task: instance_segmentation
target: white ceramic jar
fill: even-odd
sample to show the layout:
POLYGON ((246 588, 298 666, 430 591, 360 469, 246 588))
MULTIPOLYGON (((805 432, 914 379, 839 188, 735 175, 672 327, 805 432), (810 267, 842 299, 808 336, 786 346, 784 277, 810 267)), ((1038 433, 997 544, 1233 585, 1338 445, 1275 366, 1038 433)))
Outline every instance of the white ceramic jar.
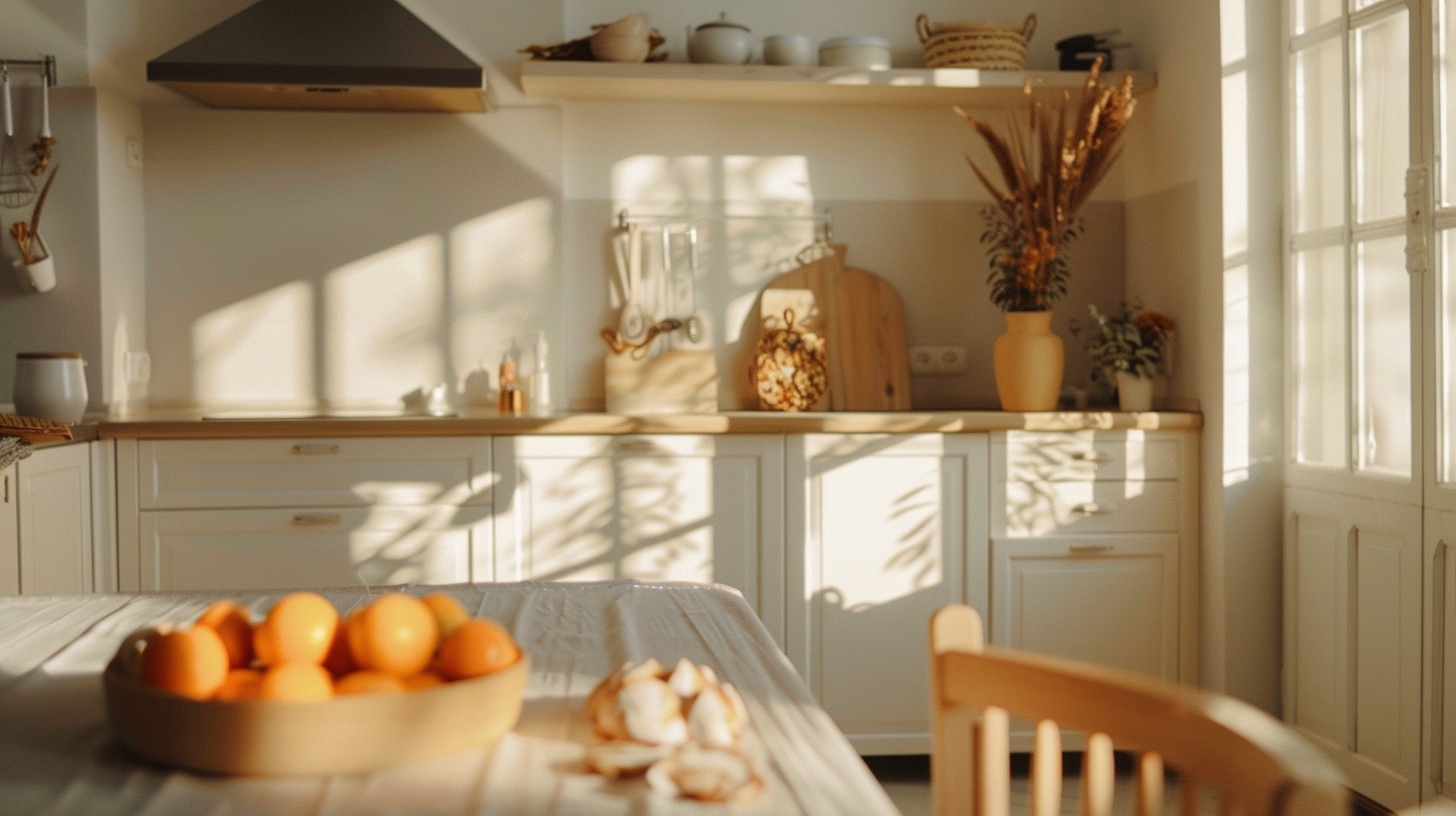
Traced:
POLYGON ((84 414, 88 400, 84 369, 85 361, 80 353, 68 352, 42 353, 17 353, 13 395, 16 411, 21 415, 53 419, 69 424, 78 423, 84 414))
POLYGON ((689 60, 694 63, 726 64, 737 65, 747 64, 753 57, 754 44, 749 27, 727 20, 725 12, 720 15, 720 19, 687 29, 689 60))
POLYGON ((815 64, 816 58, 813 40, 806 35, 794 34, 778 34, 765 37, 762 45, 764 62, 771 65, 810 66, 815 64))
POLYGON ((819 61, 822 66, 844 67, 868 70, 882 70, 891 68, 891 52, 889 39, 875 36, 847 36, 834 38, 821 43, 819 51, 819 61))

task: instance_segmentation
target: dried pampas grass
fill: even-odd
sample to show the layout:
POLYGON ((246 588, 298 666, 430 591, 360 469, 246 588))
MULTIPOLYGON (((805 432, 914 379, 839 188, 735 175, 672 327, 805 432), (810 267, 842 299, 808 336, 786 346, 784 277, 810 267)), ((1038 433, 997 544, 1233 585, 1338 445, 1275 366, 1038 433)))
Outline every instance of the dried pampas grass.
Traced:
MULTIPOLYGON (((1067 271, 1061 251, 1079 232, 1075 216, 1120 155, 1119 140, 1134 109, 1131 73, 1114 87, 1099 84, 1101 61, 1099 57, 1089 72, 1073 117, 1069 121, 1070 92, 1064 93, 1062 104, 1054 114, 1046 111, 1038 100, 1031 100, 1025 130, 1014 122, 1005 136, 960 108, 955 109, 987 144, 1001 178, 1000 185, 967 156, 972 170, 994 200, 986 209, 989 226, 982 239, 987 245, 992 268, 990 279, 993 302, 1004 311, 1033 311, 1046 309, 1065 292, 1067 271)), ((1029 81, 1023 91, 1031 96, 1029 81)))

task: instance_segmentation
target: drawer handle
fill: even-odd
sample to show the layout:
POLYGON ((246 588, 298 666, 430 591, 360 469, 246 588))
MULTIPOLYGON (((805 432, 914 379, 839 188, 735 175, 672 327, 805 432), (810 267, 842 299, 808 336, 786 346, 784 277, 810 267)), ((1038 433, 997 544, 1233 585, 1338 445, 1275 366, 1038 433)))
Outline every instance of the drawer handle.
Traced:
POLYGON ((1072 513, 1084 516, 1103 516, 1113 514, 1118 507, 1114 504, 1101 504, 1094 502, 1086 502, 1074 506, 1071 510, 1072 513))
POLYGON ((1097 464, 1108 463, 1112 461, 1113 457, 1093 451, 1080 451, 1073 454, 1071 458, 1076 461, 1088 462, 1097 464))
POLYGON ((291 452, 295 455, 326 455, 337 454, 341 451, 339 445, 315 444, 301 444, 292 446, 291 452))
POLYGON ((1069 552, 1076 554, 1092 554, 1112 551, 1115 546, 1107 544, 1082 544, 1078 545, 1070 545, 1069 552))
POLYGON ((297 514, 293 516, 292 521, 293 526, 311 527, 337 525, 341 522, 341 516, 338 514, 321 514, 297 514))
POLYGON ((656 444, 649 440, 627 440, 616 443, 616 451, 626 453, 648 453, 658 451, 656 444))

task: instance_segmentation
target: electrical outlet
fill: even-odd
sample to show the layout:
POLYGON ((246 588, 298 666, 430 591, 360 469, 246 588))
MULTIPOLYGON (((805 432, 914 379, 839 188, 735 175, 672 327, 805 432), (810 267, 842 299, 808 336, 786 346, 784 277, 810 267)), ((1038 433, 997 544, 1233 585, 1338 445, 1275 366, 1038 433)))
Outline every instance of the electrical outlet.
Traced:
POLYGON ((131 136, 126 141, 126 160, 128 168, 138 168, 142 163, 142 144, 140 140, 131 136))
POLYGON ((968 372, 968 348, 963 346, 912 346, 909 350, 909 365, 911 374, 924 375, 936 375, 963 374, 968 372))
POLYGON ((151 376, 151 363, 149 353, 142 351, 128 351, 123 354, 123 365, 127 386, 143 386, 148 384, 151 376))

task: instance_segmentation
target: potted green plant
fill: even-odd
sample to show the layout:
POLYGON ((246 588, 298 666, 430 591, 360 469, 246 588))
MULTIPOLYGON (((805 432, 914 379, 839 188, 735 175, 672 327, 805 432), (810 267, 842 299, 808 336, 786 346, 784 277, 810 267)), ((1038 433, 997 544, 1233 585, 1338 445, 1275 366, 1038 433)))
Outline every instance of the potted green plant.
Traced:
POLYGON ((1061 339, 1050 328, 1052 305, 1065 294, 1069 272, 1064 250, 1082 231, 1076 215, 1119 156, 1118 141, 1134 109, 1131 74, 1114 87, 1099 84, 1100 57, 1090 70, 1076 109, 1069 111, 1071 96, 1066 94, 1056 112, 1046 112, 1039 101, 1031 99, 1025 130, 1013 122, 1006 136, 956 107, 988 147, 1002 180, 999 185, 968 157, 972 170, 993 199, 983 210, 988 226, 982 237, 991 267, 988 280, 992 302, 1006 314, 1007 332, 997 339, 994 350, 994 369, 1001 406, 1006 411, 1045 411, 1054 409, 1060 392, 1064 357, 1061 339))
MULTIPOLYGON (((1092 321, 1085 347, 1092 359, 1094 380, 1111 380, 1117 389, 1120 409, 1124 411, 1146 411, 1151 409, 1152 379, 1166 369, 1168 341, 1175 324, 1170 318, 1156 311, 1143 309, 1137 301, 1121 304, 1116 311, 1104 314, 1092 303, 1088 307, 1092 321)), ((1076 325, 1073 333, 1080 333, 1083 327, 1076 325)))

